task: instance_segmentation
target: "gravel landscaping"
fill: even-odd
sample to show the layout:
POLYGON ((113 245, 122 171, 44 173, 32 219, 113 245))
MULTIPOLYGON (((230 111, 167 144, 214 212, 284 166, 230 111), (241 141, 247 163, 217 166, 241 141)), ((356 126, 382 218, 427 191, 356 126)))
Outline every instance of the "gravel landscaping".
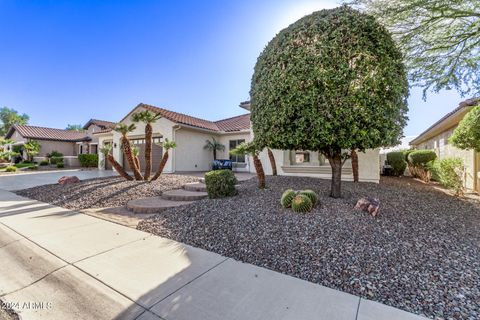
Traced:
POLYGON ((311 178, 289 177, 268 177, 266 190, 257 190, 255 178, 239 185, 239 195, 231 198, 202 200, 186 206, 171 209, 139 223, 139 229, 163 236, 230 257, 387 304, 408 311, 438 319, 480 319, 480 204, 458 199, 408 178, 384 178, 380 184, 360 183, 343 183, 343 199, 335 199, 328 197, 330 181, 311 178), (320 203, 310 214, 296 214, 280 206, 279 200, 282 193, 286 188, 301 189, 311 188, 320 194, 320 203), (374 219, 366 213, 353 210, 356 200, 365 196, 380 198, 380 214, 374 219))
POLYGON ((134 181, 127 181, 120 177, 109 177, 84 180, 78 183, 62 186, 58 184, 45 185, 17 191, 16 194, 69 209, 76 210, 91 208, 116 207, 124 206, 129 200, 162 195, 160 194, 164 191, 181 188, 184 184, 199 181, 198 177, 179 175, 167 174, 162 176, 154 182, 134 181))

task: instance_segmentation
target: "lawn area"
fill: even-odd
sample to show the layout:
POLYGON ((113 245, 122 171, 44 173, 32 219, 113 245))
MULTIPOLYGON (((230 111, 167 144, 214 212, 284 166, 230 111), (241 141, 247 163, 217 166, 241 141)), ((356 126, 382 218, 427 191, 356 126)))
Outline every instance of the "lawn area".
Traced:
POLYGON ((169 175, 163 175, 157 180, 153 182, 137 181, 129 181, 117 176, 84 180, 78 183, 62 186, 58 184, 45 185, 22 190, 15 192, 19 195, 45 202, 73 210, 78 210, 92 208, 98 208, 124 206, 130 200, 161 195, 163 191, 181 188, 186 183, 198 181, 198 177, 168 174, 169 175))
POLYGON ((343 183, 343 199, 335 199, 328 197, 330 181, 311 178, 278 176, 267 178, 267 190, 257 190, 255 178, 239 185, 239 195, 231 198, 202 200, 189 205, 168 210, 138 224, 139 229, 182 242, 240 260, 384 303, 402 309, 434 318, 475 319, 480 318, 480 204, 458 199, 408 178, 383 178, 380 184, 366 183, 343 183), (311 188, 320 194, 320 204, 311 213, 297 214, 280 206, 279 200, 282 193, 286 188, 301 189, 311 188), (374 219, 366 213, 352 210, 358 198, 366 196, 380 198, 380 215, 374 219))

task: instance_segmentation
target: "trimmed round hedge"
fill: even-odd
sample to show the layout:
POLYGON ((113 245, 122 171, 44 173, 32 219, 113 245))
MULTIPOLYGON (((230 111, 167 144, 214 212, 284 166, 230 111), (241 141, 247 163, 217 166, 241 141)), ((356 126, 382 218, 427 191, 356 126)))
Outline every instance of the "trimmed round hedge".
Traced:
POLYGON ((431 150, 414 150, 408 154, 408 163, 414 166, 424 166, 431 161, 434 161, 437 157, 435 151, 431 150))
POLYGON ((386 154, 387 163, 392 167, 393 173, 394 175, 399 176, 403 175, 405 171, 407 166, 407 162, 405 160, 405 156, 403 151, 393 151, 386 154))
POLYGON ((222 198, 236 195, 237 191, 235 187, 237 180, 234 174, 231 170, 216 170, 205 173, 205 182, 209 198, 222 198))

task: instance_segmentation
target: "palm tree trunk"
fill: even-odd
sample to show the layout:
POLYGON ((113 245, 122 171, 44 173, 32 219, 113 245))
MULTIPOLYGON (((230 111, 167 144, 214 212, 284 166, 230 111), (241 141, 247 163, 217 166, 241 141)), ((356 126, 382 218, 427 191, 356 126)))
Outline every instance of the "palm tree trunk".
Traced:
POLYGON ((114 158, 111 154, 108 154, 107 157, 108 160, 119 174, 124 178, 127 180, 134 180, 114 158))
POLYGON ((137 170, 141 171, 140 170, 140 161, 137 155, 134 159, 137 170))
POLYGON ((270 148, 267 148, 268 155, 272 169, 272 174, 273 176, 277 176, 277 172, 276 163, 273 153, 270 148))
POLYGON ((152 139, 153 131, 151 123, 147 123, 145 127, 145 137, 146 141, 145 148, 145 165, 144 180, 148 180, 150 176, 151 172, 152 160, 152 139))
POLYGON ((156 173, 151 180, 152 181, 157 180, 160 176, 163 171, 169 157, 169 153, 168 150, 166 150, 163 156, 160 164, 158 169, 156 173))
POLYGON ((253 155, 253 160, 255 168, 257 174, 258 184, 258 188, 263 189, 265 188, 265 175, 262 164, 260 160, 257 155, 253 155))
POLYGON ((143 180, 143 178, 140 172, 137 168, 135 162, 131 148, 129 139, 125 136, 123 136, 122 139, 122 143, 124 154, 128 161, 130 169, 132 170, 134 174, 135 180, 143 180))
POLYGON ((359 182, 359 169, 358 156, 355 150, 351 150, 351 160, 353 175, 353 181, 355 182, 359 182))

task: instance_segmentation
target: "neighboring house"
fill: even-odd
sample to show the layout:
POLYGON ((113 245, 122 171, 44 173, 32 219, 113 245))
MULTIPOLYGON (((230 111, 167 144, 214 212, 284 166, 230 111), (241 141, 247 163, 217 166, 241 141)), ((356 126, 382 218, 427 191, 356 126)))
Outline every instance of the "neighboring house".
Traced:
MULTIPOLYGON (((153 126, 154 138, 155 143, 168 139, 177 143, 177 148, 172 150, 164 172, 206 171, 210 170, 213 158, 213 152, 204 149, 205 142, 213 137, 225 146, 225 150, 217 152, 217 159, 231 159, 234 164, 234 171, 255 172, 251 157, 235 156, 230 155, 229 151, 235 148, 239 143, 252 141, 253 135, 250 124, 250 113, 217 121, 210 121, 190 116, 165 109, 141 103, 126 115, 120 122, 129 125, 132 121, 132 113, 144 110, 149 110, 162 116, 153 126)), ((317 152, 306 151, 273 150, 277 164, 278 174, 283 175, 311 176, 323 178, 331 178, 331 170, 327 160, 317 152)), ((378 149, 359 153, 359 169, 360 181, 379 182, 379 154, 378 149)), ((120 134, 110 129, 92 133, 97 137, 100 145, 107 144, 113 144, 113 156, 121 164, 128 168, 128 164, 124 157, 121 149, 120 134)), ((143 168, 145 138, 143 125, 137 125, 137 129, 129 135, 130 141, 139 148, 141 165, 143 168)), ((157 168, 163 152, 161 147, 155 145, 153 151, 153 171, 157 168)), ((352 170, 350 161, 346 161, 343 169, 342 180, 353 180, 352 170)), ((272 173, 268 157, 266 152, 261 152, 260 157, 267 175, 272 173)), ((250 111, 250 102, 242 102, 239 106, 250 111)), ((100 169, 104 162, 99 160, 100 169)), ((107 169, 112 168, 107 164, 107 169)), ((100 158, 104 157, 100 154, 100 158)))
POLYGON ((58 151, 64 155, 65 164, 68 166, 76 166, 80 164, 76 158, 78 154, 89 153, 98 153, 98 140, 92 133, 113 127, 115 124, 111 122, 92 119, 84 126, 84 131, 74 131, 62 129, 50 128, 26 125, 15 125, 10 128, 5 137, 5 138, 13 140, 13 146, 17 145, 21 146, 31 140, 37 140, 41 147, 39 154, 35 158, 35 160, 43 160, 47 155, 53 151, 58 151))
POLYGON ((439 159, 454 157, 461 158, 464 162, 466 170, 464 178, 464 186, 468 189, 480 192, 480 154, 472 150, 462 150, 457 148, 450 144, 448 140, 459 123, 472 107, 479 103, 480 99, 471 99, 461 102, 457 108, 447 114, 428 128, 416 138, 409 143, 415 149, 434 149, 439 159))

